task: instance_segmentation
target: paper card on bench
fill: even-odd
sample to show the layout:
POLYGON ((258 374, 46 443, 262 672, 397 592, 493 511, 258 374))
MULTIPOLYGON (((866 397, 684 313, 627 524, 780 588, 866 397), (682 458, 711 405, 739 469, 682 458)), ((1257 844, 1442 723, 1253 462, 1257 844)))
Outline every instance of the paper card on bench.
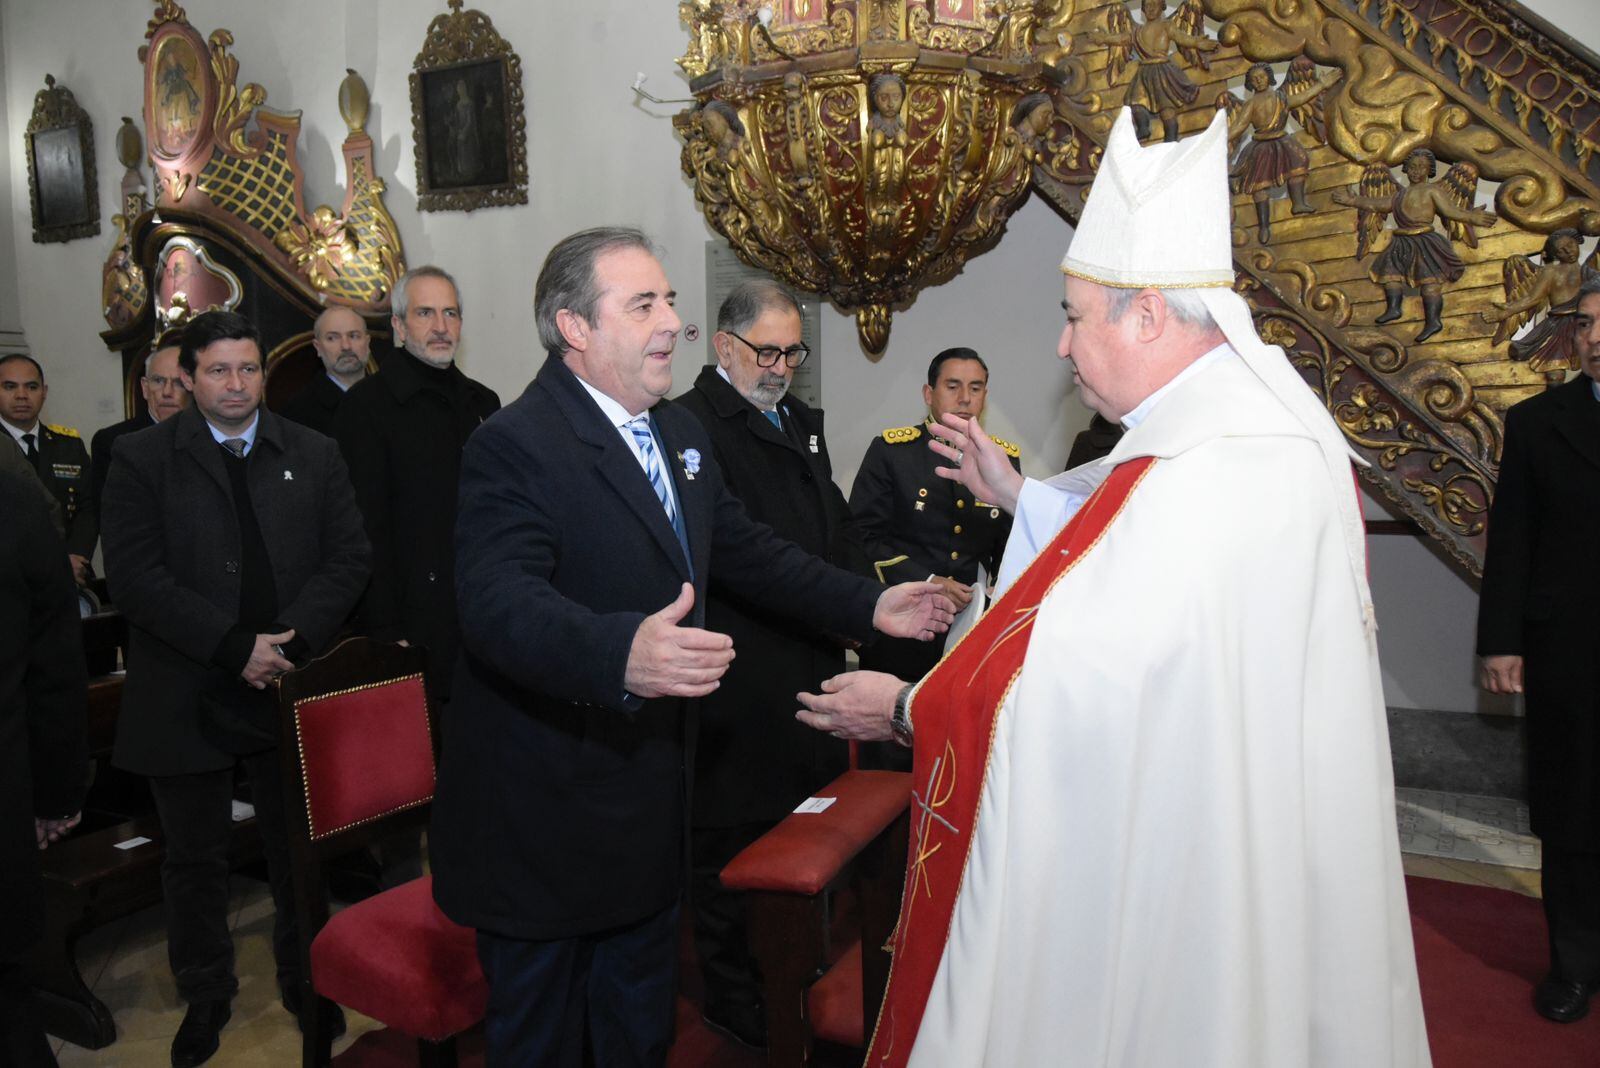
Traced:
POLYGON ((253 818, 256 813, 251 803, 234 799, 232 803, 232 822, 240 822, 253 818))
POLYGON ((793 811, 797 814, 804 814, 819 813, 824 811, 834 803, 837 798, 831 797, 810 797, 804 801, 793 811))
POLYGON ((114 844, 114 848, 121 850, 128 850, 149 843, 153 840, 144 836, 136 836, 136 837, 120 842, 114 844))

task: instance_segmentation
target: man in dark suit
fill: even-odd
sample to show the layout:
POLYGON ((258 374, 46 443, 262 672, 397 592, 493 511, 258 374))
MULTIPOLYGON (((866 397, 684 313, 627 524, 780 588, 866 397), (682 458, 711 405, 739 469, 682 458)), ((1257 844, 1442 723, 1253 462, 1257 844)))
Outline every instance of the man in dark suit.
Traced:
POLYGON ((91 488, 89 454, 76 428, 42 423, 40 415, 49 393, 41 365, 31 357, 17 354, 0 357, 0 424, 48 490, 57 498, 66 527, 66 547, 76 580, 81 584, 91 579, 90 562, 98 535, 98 512, 91 488))
POLYGON ((124 435, 158 424, 183 410, 189 404, 189 394, 182 384, 179 365, 180 333, 172 331, 156 341, 153 351, 147 355, 140 381, 141 392, 146 404, 146 411, 96 432, 91 440, 91 490, 97 509, 102 495, 115 441, 124 435))
MULTIPOLYGON (((700 700, 692 821, 692 895, 697 953, 704 979, 706 1020, 751 1044, 764 1045, 765 1027, 757 969, 748 949, 745 895, 725 891, 717 876, 730 859, 847 767, 847 745, 793 719, 794 696, 845 670, 841 643, 800 626, 771 605, 746 600, 719 584, 714 575, 706 610, 706 628, 730 636, 739 654, 715 692, 700 700)), ((845 534, 849 508, 833 480, 821 412, 787 393, 796 370, 810 353, 802 342, 801 309, 794 297, 774 281, 741 282, 722 302, 712 343, 717 362, 702 369, 694 385, 676 403, 696 416, 712 442, 712 453, 727 485, 752 517, 812 554, 845 568, 859 568, 859 555, 845 534)))
POLYGON ((62 541, 30 476, 0 475, 0 587, 0 711, 0 918, 0 1064, 16 1068, 52 1068, 56 1063, 20 974, 19 961, 44 926, 44 905, 39 883, 37 854, 76 824, 87 786, 86 729, 86 675, 75 588, 62 541))
POLYGON ((324 368, 324 374, 317 375, 283 405, 280 414, 325 435, 333 436, 335 416, 348 391, 366 377, 370 341, 365 321, 351 309, 340 306, 332 306, 325 309, 313 323, 312 346, 324 368))
POLYGON ((237 988, 228 918, 228 851, 235 766, 242 764, 249 778, 276 910, 273 945, 285 1007, 297 1014, 300 968, 287 863, 287 834, 278 761, 275 703, 269 685, 283 672, 326 648, 354 605, 369 574, 370 553, 342 457, 333 441, 262 409, 263 375, 258 333, 246 319, 230 311, 198 315, 185 332, 179 366, 195 404, 154 428, 119 440, 105 488, 106 528, 104 554, 110 591, 129 623, 128 671, 112 761, 128 771, 148 776, 164 836, 162 875, 170 962, 188 1011, 171 1047, 174 1068, 202 1063, 215 1052, 237 988))
POLYGON ((873 629, 931 638, 951 618, 948 604, 931 582, 887 589, 827 565, 753 520, 726 489, 708 437, 693 416, 661 401, 671 389, 671 354, 680 325, 667 277, 642 233, 604 228, 572 235, 551 250, 536 284, 535 319, 549 357, 524 395, 473 434, 463 459, 456 557, 463 644, 430 837, 436 899, 449 917, 478 929, 479 954, 491 987, 485 1031, 490 1065, 579 1065, 587 1032, 596 1065, 663 1064, 672 1030, 677 916, 683 877, 689 700, 713 692, 735 653, 729 637, 700 628, 708 577, 748 602, 778 606, 808 627, 865 640, 873 629))
POLYGON ((351 388, 334 419, 334 433, 344 454, 373 549, 373 577, 359 609, 358 624, 364 632, 383 640, 402 640, 427 647, 429 685, 435 699, 448 700, 457 647, 453 538, 462 447, 470 434, 501 405, 495 392, 464 375, 455 362, 462 332, 462 303, 454 279, 438 267, 422 266, 408 271, 394 287, 391 322, 397 347, 377 374, 351 388))
POLYGON ((1482 685, 1493 693, 1525 693, 1531 829, 1541 838, 1543 897, 1549 935, 1551 970, 1534 992, 1536 1010, 1554 1021, 1569 1022, 1584 1017, 1600 984, 1600 662, 1592 649, 1600 618, 1600 458, 1600 281, 1583 285, 1576 312, 1582 376, 1513 406, 1506 414, 1502 461, 1491 513, 1478 622, 1482 685))

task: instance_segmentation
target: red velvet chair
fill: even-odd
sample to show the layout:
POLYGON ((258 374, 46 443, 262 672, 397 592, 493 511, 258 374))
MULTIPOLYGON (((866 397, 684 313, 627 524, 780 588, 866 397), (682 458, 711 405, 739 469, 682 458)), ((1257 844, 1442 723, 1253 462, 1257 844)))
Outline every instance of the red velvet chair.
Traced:
POLYGON ((478 962, 474 931, 454 924, 434 904, 428 875, 328 915, 323 865, 329 858, 364 846, 401 823, 426 824, 434 791, 436 740, 423 683, 423 651, 359 638, 344 641, 327 655, 283 677, 280 683, 284 768, 291 837, 290 848, 302 958, 301 1021, 305 1066, 326 1066, 332 1054, 325 997, 417 1039, 422 1066, 453 1066, 457 1062, 454 1036, 484 1019, 488 988, 478 962))
POLYGON ((887 985, 889 958, 886 948, 897 920, 906 856, 911 775, 898 772, 849 770, 815 795, 836 800, 821 813, 792 814, 738 855, 720 873, 723 885, 750 893, 750 943, 762 973, 768 1032, 768 1064, 780 1068, 812 1064, 820 1045, 853 1049, 864 1048, 887 985), (841 947, 832 943, 828 893, 846 887, 853 889, 861 934, 841 947))

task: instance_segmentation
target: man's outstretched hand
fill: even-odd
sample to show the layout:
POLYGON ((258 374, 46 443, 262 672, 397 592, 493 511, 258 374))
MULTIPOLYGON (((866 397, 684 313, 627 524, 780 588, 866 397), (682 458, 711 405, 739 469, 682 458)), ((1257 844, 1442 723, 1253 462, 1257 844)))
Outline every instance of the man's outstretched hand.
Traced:
POLYGON ((886 589, 877 600, 873 618, 874 628, 889 636, 927 641, 947 631, 955 615, 955 608, 940 582, 926 581, 903 583, 886 589))
POLYGON ((1008 456, 982 429, 976 422, 964 416, 943 414, 939 423, 931 424, 930 448, 951 465, 935 467, 935 473, 944 478, 960 482, 980 500, 994 503, 1013 516, 1024 479, 1011 464, 1008 456))
POLYGON ((795 714, 801 722, 842 739, 864 741, 887 741, 893 737, 891 723, 895 699, 904 684, 901 679, 889 674, 867 670, 859 670, 834 676, 820 683, 821 694, 801 693, 796 696, 804 708, 795 714))
POLYGON ((645 699, 664 696, 699 697, 713 692, 734 657, 733 643, 729 636, 706 630, 678 625, 688 614, 694 604, 694 588, 685 582, 676 600, 658 612, 645 618, 634 636, 625 671, 624 685, 628 693, 645 699))

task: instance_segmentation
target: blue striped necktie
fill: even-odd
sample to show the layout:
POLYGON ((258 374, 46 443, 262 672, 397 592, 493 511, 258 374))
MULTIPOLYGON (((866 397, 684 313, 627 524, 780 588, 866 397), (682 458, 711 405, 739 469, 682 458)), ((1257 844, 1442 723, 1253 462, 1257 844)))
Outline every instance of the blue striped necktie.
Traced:
POLYGON ((650 428, 648 416, 642 414, 630 420, 625 424, 634 437, 642 457, 644 469, 658 498, 662 504, 670 523, 675 521, 675 511, 666 480, 666 475, 658 455, 650 428))

